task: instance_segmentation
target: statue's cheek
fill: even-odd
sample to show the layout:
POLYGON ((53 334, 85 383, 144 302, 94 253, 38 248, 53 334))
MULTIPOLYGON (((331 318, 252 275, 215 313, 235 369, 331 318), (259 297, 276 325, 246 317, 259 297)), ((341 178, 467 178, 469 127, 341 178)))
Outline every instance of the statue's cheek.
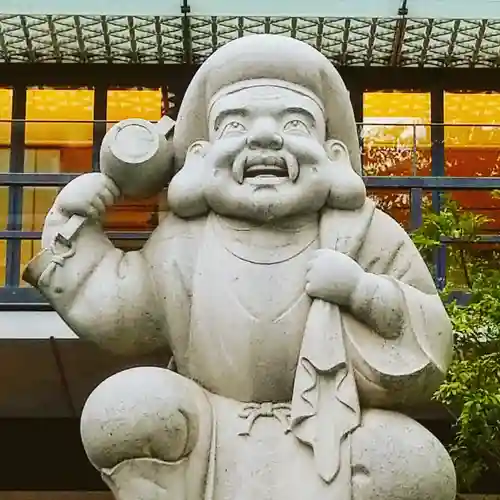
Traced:
POLYGON ((167 197, 169 207, 177 216, 186 218, 200 216, 208 211, 208 206, 205 200, 204 189, 205 191, 207 177, 201 170, 196 168, 192 164, 191 166, 185 165, 174 177, 169 185, 167 197))
POLYGON ((330 177, 330 190, 327 202, 327 205, 331 208, 346 210, 355 210, 360 208, 364 205, 366 198, 366 188, 362 178, 353 171, 349 163, 344 166, 332 165, 332 171, 330 177))

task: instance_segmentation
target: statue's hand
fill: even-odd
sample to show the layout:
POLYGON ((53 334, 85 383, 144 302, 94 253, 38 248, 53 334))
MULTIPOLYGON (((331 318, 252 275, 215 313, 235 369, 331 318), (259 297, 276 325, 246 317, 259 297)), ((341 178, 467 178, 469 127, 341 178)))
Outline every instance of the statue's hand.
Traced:
POLYGON ((340 305, 346 306, 350 305, 351 298, 354 292, 365 272, 358 263, 346 255, 331 249, 321 249, 316 251, 308 266, 306 278, 306 292, 313 298, 317 298, 340 305))
POLYGON ((115 203, 120 194, 119 190, 115 183, 107 176, 101 173, 96 172, 84 174, 76 178, 66 185, 57 197, 54 204, 54 209, 58 212, 68 217, 76 214, 81 216, 99 219, 105 214, 107 208, 115 203))

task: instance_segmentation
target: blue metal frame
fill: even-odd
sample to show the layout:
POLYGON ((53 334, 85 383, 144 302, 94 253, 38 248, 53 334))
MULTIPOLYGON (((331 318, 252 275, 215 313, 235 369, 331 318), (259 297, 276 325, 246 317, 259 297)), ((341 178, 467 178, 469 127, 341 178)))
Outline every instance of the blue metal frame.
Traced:
MULTIPOLYGON (((22 196, 24 187, 63 187, 78 175, 71 174, 24 173, 24 148, 26 87, 14 88, 11 155, 8 173, 0 173, 0 186, 9 187, 9 210, 7 231, 0 231, 0 240, 7 240, 6 286, 0 289, 0 310, 47 310, 51 308, 35 289, 20 286, 20 249, 22 240, 40 240, 41 233, 37 231, 22 231, 22 196)), ((424 191, 431 191, 434 210, 439 211, 441 207, 441 196, 444 190, 500 190, 500 177, 445 177, 445 165, 443 99, 443 91, 439 89, 431 92, 431 137, 432 177, 406 176, 365 176, 364 180, 368 189, 387 190, 410 190, 410 230, 416 230, 422 223, 422 200, 424 191)), ((95 86, 93 138, 93 152, 92 169, 96 170, 98 166, 99 146, 106 131, 106 116, 107 86, 95 86)), ((437 250, 435 259, 437 287, 444 287, 446 267, 446 245, 460 243, 459 240, 443 238, 441 247, 437 250)), ((361 89, 351 89, 351 98, 357 122, 363 124, 363 93, 361 89)), ((109 232, 108 236, 113 240, 146 240, 151 232, 109 232)), ((500 236, 487 235, 479 238, 478 243, 491 244, 500 243, 500 236)))
MULTIPOLYGON (((425 177, 403 176, 364 176, 365 185, 370 189, 385 189, 389 190, 406 189, 420 189, 424 191, 432 191, 439 192, 449 190, 500 190, 500 177, 425 177)), ((62 187, 79 175, 78 174, 20 173, 0 173, 0 186, 52 187, 62 187)))
MULTIPOLYGON (((445 152, 444 127, 435 125, 431 127, 431 154, 432 158, 431 169, 432 176, 437 176, 444 177, 446 173, 445 170, 445 152)), ((436 284, 439 289, 444 288, 446 280, 446 246, 443 244, 435 250, 435 255, 434 259, 436 284)), ((437 124, 444 123, 444 89, 434 89, 431 93, 431 122, 437 124)), ((433 191, 432 196, 432 206, 435 213, 440 213, 442 192, 438 191, 433 191)))
MULTIPOLYGON (((24 150, 26 103, 26 87, 22 86, 16 86, 13 90, 13 101, 12 116, 13 120, 11 124, 11 146, 9 172, 14 173, 19 173, 24 171, 24 150)), ((18 287, 20 284, 20 278, 19 271, 21 260, 21 240, 10 240, 7 242, 6 263, 6 287, 18 287)), ((8 212, 7 229, 13 231, 22 230, 22 220, 23 190, 22 186, 11 186, 9 190, 8 212)))
MULTIPOLYGON (((500 189, 500 177, 440 177, 378 176, 376 177, 363 177, 367 188, 393 190, 409 189, 411 194, 411 211, 410 218, 412 229, 418 228, 421 223, 422 212, 421 207, 422 191, 437 193, 448 190, 491 190, 500 189)), ((11 284, 0 289, 0 310, 51 310, 51 307, 37 291, 31 288, 11 284)), ((77 176, 72 174, 39 174, 15 172, 11 173, 0 173, 0 186, 7 186, 11 189, 20 189, 24 186, 28 187, 62 187, 77 176)), ((40 239, 42 233, 35 231, 26 231, 9 228, 5 231, 0 231, 0 240, 7 240, 8 244, 16 243, 20 244, 21 240, 35 240, 40 239)), ((107 233, 111 240, 119 241, 128 240, 146 240, 151 233, 146 231, 138 232, 120 232, 112 231, 107 233)), ((489 235, 480 237, 476 243, 491 244, 500 243, 500 236, 489 235)), ((458 244, 460 240, 448 238, 442 238, 442 249, 448 244, 458 244)), ((10 273, 17 272, 17 283, 19 283, 19 273, 20 263, 10 273)), ((460 293, 459 302, 467 301, 467 294, 460 293)), ((444 279, 437 283, 442 286, 444 279)), ((22 199, 20 204, 17 209, 22 208, 22 199)), ((11 258, 9 265, 15 261, 11 258)))
POLYGON ((93 171, 99 171, 99 147, 106 133, 107 105, 107 86, 103 85, 98 85, 94 91, 94 107, 93 111, 94 115, 93 132, 92 168, 93 171))

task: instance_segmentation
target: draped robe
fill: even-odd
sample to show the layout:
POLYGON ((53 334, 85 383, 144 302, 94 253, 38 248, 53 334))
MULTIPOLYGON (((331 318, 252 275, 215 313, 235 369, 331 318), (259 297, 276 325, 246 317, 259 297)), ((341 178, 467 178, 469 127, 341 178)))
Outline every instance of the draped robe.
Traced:
MULTIPOLYGON (((361 407, 399 408, 427 398, 438 385, 449 363, 452 339, 450 323, 424 262, 408 236, 398 224, 368 201, 361 209, 354 211, 324 209, 319 219, 318 246, 344 252, 358 262, 365 271, 376 278, 356 296, 350 310, 317 299, 311 302, 302 338, 298 345, 293 389, 286 399, 292 402, 292 431, 296 438, 312 448, 317 471, 323 480, 337 488, 335 497, 349 498, 349 435, 359 426, 361 407), (362 314, 391 315, 390 307, 397 309, 402 318, 397 331, 388 336, 376 331, 372 322, 363 320, 362 314)), ((64 259, 56 256, 67 250, 55 247, 43 251, 28 267, 24 277, 45 295, 65 322, 81 337, 92 340, 114 351, 138 353, 163 347, 171 350, 182 374, 190 378, 190 344, 193 340, 191 318, 197 291, 195 285, 200 258, 198 254, 204 245, 212 215, 194 220, 184 220, 170 214, 159 226, 141 251, 124 253, 113 247, 96 223, 87 223, 74 243, 73 252, 64 259)), ((204 386, 203 371, 193 377, 204 386)), ((226 311, 212 311, 212 314, 232 314, 226 311)), ((210 363, 210 349, 205 354, 210 363)))

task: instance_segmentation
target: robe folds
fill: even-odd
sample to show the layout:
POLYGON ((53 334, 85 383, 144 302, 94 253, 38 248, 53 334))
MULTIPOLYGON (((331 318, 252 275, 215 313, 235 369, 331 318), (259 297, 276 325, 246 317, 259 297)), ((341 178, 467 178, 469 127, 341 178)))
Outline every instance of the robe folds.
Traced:
MULTIPOLYGON (((403 228, 368 200, 361 209, 354 211, 325 209, 320 216, 319 247, 333 249, 349 255, 368 273, 376 277, 352 300, 357 301, 350 310, 316 299, 312 301, 306 322, 298 359, 291 400, 291 431, 299 441, 312 448, 317 474, 336 491, 335 498, 349 499, 350 464, 349 437, 361 423, 361 407, 400 409, 427 399, 440 383, 450 361, 452 348, 452 330, 446 312, 423 260, 403 228), (392 335, 383 335, 355 312, 391 315, 392 306, 402 318, 392 335), (389 289, 394 300, 388 300, 384 292, 389 289)), ((27 281, 39 289, 62 318, 77 335, 115 351, 141 353, 164 347, 172 352, 178 365, 185 364, 189 349, 190 318, 198 249, 202 246, 211 215, 194 220, 184 220, 170 214, 162 222, 141 251, 124 253, 113 247, 96 222, 88 222, 77 238, 70 253, 58 244, 44 250, 29 264, 24 276, 27 281)))

